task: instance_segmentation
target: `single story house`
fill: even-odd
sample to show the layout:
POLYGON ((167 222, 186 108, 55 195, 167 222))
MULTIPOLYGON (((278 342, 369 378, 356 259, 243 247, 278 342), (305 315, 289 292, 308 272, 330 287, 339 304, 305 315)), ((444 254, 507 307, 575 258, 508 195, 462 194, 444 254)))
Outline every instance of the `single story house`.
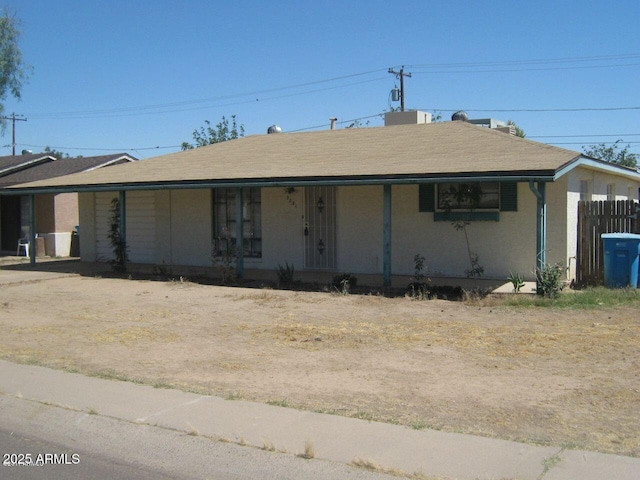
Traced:
MULTIPOLYGON (((29 195, 14 196, 1 194, 10 186, 27 182, 49 179, 79 172, 87 172, 107 166, 134 161, 137 159, 124 153, 90 157, 65 158, 59 159, 47 153, 37 154, 28 153, 23 155, 0 157, 0 251, 16 252, 19 239, 28 235, 30 227, 31 204, 29 195)), ((71 244, 72 234, 79 223, 78 196, 74 191, 63 193, 45 193, 34 196, 35 233, 42 238, 44 250, 38 253, 52 256, 69 256, 71 252, 71 244)), ((27 254, 21 248, 19 254, 27 254)))
POLYGON ((103 261, 113 256, 107 237, 111 199, 120 198, 121 221, 131 262, 153 265, 211 267, 213 258, 237 246, 239 275, 275 277, 274 269, 287 263, 303 276, 351 273, 368 282, 381 281, 386 285, 405 285, 414 271, 414 255, 424 255, 429 277, 464 277, 470 265, 465 232, 454 229, 451 222, 465 220, 469 247, 484 269, 484 277, 504 282, 511 271, 532 279, 537 265, 560 262, 569 267, 568 279, 574 274, 578 199, 638 199, 640 175, 637 171, 588 157, 578 152, 539 143, 463 121, 431 123, 429 114, 414 111, 388 113, 384 127, 256 135, 105 169, 24 184, 15 188, 21 195, 79 191, 81 254, 83 262, 103 261), (447 193, 467 189, 481 193, 476 204, 453 198, 447 193))

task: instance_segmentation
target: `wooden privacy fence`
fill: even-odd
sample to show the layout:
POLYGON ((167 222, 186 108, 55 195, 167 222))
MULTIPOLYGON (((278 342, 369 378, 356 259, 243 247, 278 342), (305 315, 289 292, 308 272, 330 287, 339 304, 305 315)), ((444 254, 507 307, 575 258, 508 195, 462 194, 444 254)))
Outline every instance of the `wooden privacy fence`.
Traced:
POLYGON ((604 269, 603 248, 601 235, 605 233, 640 233, 640 209, 639 204, 632 200, 622 201, 579 201, 578 206, 578 223, 576 271, 576 286, 599 285, 604 285, 604 269))

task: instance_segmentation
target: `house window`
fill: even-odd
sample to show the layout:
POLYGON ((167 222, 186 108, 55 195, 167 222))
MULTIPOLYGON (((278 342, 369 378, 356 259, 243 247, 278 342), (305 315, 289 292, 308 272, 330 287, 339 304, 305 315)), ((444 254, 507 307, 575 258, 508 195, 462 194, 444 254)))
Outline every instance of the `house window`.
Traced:
POLYGON ((500 206, 500 187, 498 182, 481 182, 462 183, 447 182, 438 184, 437 189, 438 194, 437 199, 437 206, 439 210, 454 211, 487 210, 498 210, 500 206))
POLYGON ((611 183, 609 184, 607 184, 607 200, 610 201, 615 201, 615 184, 611 183))
POLYGON ((590 193, 590 182, 587 180, 581 180, 580 183, 580 201, 589 201, 591 200, 590 193))
MULTIPOLYGON (((236 241, 236 189, 213 189, 214 233, 214 249, 216 255, 222 255, 235 247, 236 241)), ((245 257, 262 257, 261 213, 261 188, 243 188, 242 194, 243 244, 245 257)))
POLYGON ((518 182, 482 182, 468 183, 444 182, 439 184, 419 184, 419 212, 434 212, 434 221, 453 221, 462 218, 466 219, 490 221, 499 221, 500 212, 518 212, 518 182))

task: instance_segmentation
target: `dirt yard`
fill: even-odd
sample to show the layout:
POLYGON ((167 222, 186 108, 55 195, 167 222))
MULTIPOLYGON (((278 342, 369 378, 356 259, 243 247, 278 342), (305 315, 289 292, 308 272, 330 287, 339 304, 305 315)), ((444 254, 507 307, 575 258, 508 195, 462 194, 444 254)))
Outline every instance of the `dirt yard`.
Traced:
POLYGON ((640 456, 640 314, 632 307, 585 310, 475 306, 442 300, 415 301, 405 298, 221 287, 176 281, 164 282, 82 277, 0 286, 0 357, 12 361, 37 364, 95 375, 213 394, 230 399, 246 399, 316 411, 403 424, 416 429, 427 428, 636 456, 640 456))

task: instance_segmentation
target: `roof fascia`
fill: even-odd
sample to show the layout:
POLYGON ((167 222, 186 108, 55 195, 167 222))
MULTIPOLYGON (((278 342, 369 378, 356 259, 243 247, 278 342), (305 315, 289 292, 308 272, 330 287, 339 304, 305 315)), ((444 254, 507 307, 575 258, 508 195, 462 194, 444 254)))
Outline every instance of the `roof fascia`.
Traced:
POLYGON ((554 176, 553 180, 555 181, 572 170, 580 166, 620 176, 623 176, 640 182, 640 173, 631 169, 607 162, 582 156, 580 156, 559 169, 554 176))
POLYGON ((409 175, 405 176, 361 177, 350 177, 344 178, 330 177, 253 179, 241 179, 171 182, 127 183, 91 185, 72 185, 60 187, 27 187, 13 186, 2 190, 2 195, 85 192, 180 189, 222 188, 285 187, 326 186, 370 186, 390 184, 396 185, 422 184, 448 182, 548 182, 553 181, 554 172, 548 172, 484 174, 480 175, 467 173, 454 175, 421 176, 409 175))
POLYGON ((110 160, 101 164, 82 171, 83 172, 88 172, 101 168, 115 164, 123 159, 130 163, 136 161, 131 157, 127 155, 123 155, 116 158, 110 160))

